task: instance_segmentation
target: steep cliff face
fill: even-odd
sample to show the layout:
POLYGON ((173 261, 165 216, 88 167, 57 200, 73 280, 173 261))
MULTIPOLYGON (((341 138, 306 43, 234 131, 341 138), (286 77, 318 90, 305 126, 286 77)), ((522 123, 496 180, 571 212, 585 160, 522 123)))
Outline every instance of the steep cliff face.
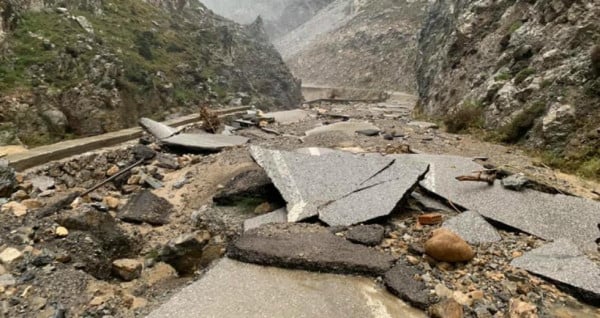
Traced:
POLYGON ((416 75, 417 36, 428 4, 427 0, 336 0, 306 23, 275 42, 276 46, 280 51, 295 75, 310 83, 354 87, 367 87, 409 92, 416 92, 416 75))
POLYGON ((591 176, 600 177, 600 111, 600 75, 593 65, 592 48, 600 42, 600 3, 596 0, 541 0, 537 1, 527 0, 453 0, 434 2, 430 9, 419 38, 419 64, 417 73, 420 99, 419 111, 430 116, 444 118, 449 126, 459 130, 472 125, 490 129, 492 138, 508 143, 522 143, 533 149, 542 150, 549 162, 591 176))
POLYGON ((4 35, 0 49, 0 144, 19 143, 37 145, 56 141, 73 136, 93 135, 135 125, 139 116, 149 116, 158 119, 197 111, 198 104, 207 101, 216 106, 237 103, 241 100, 265 108, 294 107, 301 101, 299 81, 295 80, 265 35, 261 21, 243 27, 212 13, 196 0, 156 0, 144 1, 130 0, 108 1, 93 0, 45 1, 23 1, 9 0, 0 4, 4 35))

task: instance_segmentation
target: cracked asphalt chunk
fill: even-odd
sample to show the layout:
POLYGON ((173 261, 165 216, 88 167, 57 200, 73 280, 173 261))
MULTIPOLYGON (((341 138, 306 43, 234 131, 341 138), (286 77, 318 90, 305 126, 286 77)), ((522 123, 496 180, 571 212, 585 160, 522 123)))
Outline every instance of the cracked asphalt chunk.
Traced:
POLYGON ((347 226, 363 222, 390 214, 404 197, 416 186, 428 169, 428 164, 406 158, 398 159, 377 155, 357 155, 336 151, 319 156, 251 147, 251 153, 257 163, 263 167, 288 204, 288 222, 294 222, 317 216, 328 225, 335 226, 340 225, 347 226))

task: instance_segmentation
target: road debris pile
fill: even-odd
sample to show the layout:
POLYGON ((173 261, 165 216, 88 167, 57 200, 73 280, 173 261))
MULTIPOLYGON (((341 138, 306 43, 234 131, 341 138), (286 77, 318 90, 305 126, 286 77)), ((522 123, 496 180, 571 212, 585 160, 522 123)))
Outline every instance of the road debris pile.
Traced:
POLYGON ((0 317, 66 315, 97 317, 165 317, 176 312, 178 317, 211 316, 219 317, 308 316, 379 317, 386 312, 395 317, 594 317, 600 313, 594 306, 600 299, 600 258, 598 250, 600 202, 568 194, 584 192, 557 182, 541 186, 545 170, 526 164, 530 168, 512 172, 505 164, 523 156, 438 131, 435 124, 413 122, 401 102, 390 101, 374 104, 323 104, 285 112, 265 113, 251 110, 237 119, 224 120, 209 133, 201 123, 178 129, 145 118, 139 121, 147 132, 137 143, 87 153, 18 173, 6 167, 7 194, 1 206, 0 221, 5 231, 0 232, 0 317))

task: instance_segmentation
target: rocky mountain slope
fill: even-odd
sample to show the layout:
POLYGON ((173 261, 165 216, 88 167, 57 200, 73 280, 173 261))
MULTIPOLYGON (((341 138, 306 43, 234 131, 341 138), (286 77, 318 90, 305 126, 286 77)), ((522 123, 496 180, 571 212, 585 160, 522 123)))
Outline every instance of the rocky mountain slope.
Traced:
POLYGON ((539 150, 547 162, 590 177, 600 177, 600 133, 598 105, 600 105, 600 22, 600 2, 593 0, 571 1, 562 0, 548 1, 528 1, 503 0, 499 1, 436 1, 432 6, 421 33, 419 43, 420 56, 418 72, 420 111, 424 114, 445 120, 451 130, 459 131, 473 127, 489 129, 491 139, 509 143, 521 143, 532 149, 539 150))
POLYGON ((282 107, 295 107, 301 99, 299 84, 291 75, 279 55, 268 41, 261 21, 243 27, 214 14, 196 0, 180 1, 161 0, 143 1, 126 0, 112 1, 94 1, 72 0, 66 1, 11 0, 0 3, 0 42, 0 144, 23 143, 31 146, 53 142, 73 136, 93 135, 134 125, 140 116, 149 116, 158 119, 196 111, 200 103, 209 102, 212 106, 245 103, 254 104, 261 108, 282 107))
POLYGON ((276 46, 280 51, 295 75, 312 84, 323 84, 341 86, 374 88, 410 92, 416 92, 415 68, 417 48, 416 41, 422 20, 425 15, 428 1, 420 0, 395 0, 359 1, 337 0, 321 11, 308 22, 275 42, 276 46))
POLYGON ((258 15, 265 20, 265 29, 270 38, 274 40, 286 34, 310 19, 320 10, 335 0, 259 0, 249 1, 227 0, 201 0, 205 5, 217 13, 235 21, 244 24, 251 23, 258 15))

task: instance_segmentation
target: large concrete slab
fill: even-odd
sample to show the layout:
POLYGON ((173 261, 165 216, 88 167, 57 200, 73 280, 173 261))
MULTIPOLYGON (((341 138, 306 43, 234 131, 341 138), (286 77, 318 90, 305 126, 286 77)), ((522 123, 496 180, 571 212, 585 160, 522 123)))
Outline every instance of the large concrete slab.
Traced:
POLYGON ((330 232, 327 228, 312 224, 296 223, 287 223, 285 224, 268 224, 246 232, 228 248, 228 256, 241 261, 257 264, 322 272, 374 275, 381 275, 391 268, 395 260, 392 256, 358 244, 354 244, 330 232))
POLYGON ((512 261, 511 265, 528 271, 534 274, 545 277, 557 283, 559 287, 572 294, 576 297, 589 303, 597 306, 600 302, 600 267, 590 260, 579 250, 578 246, 567 240, 562 239, 533 250, 512 261))
POLYGON ((328 125, 317 127, 304 133, 308 136, 324 133, 335 131, 339 131, 345 133, 349 135, 354 135, 357 131, 366 130, 376 130, 380 131, 381 129, 368 122, 356 121, 347 121, 345 122, 340 122, 328 125))
POLYGON ((471 244, 491 243, 500 241, 502 239, 497 230, 482 217, 479 213, 472 211, 466 211, 457 216, 450 219, 443 224, 443 227, 447 228, 458 235, 471 244))
POLYGON ((468 158, 453 156, 419 155, 400 155, 430 163, 430 169, 425 178, 421 183, 426 189, 439 195, 469 210, 477 211, 486 218, 502 223, 547 240, 568 239, 588 251, 595 251, 596 245, 594 241, 598 235, 597 223, 600 218, 600 202, 594 201, 572 196, 548 194, 529 189, 518 192, 505 189, 498 180, 493 186, 480 182, 462 182, 455 179, 459 175, 472 175, 473 171, 482 170, 482 167, 468 158))
POLYGON ((265 112, 264 117, 273 118, 277 123, 284 124, 289 124, 301 121, 309 118, 309 112, 299 109, 294 110, 282 111, 266 113, 265 112))
POLYGON ((317 216, 329 225, 342 225, 347 226, 363 222, 389 214, 417 182, 427 170, 427 164, 406 158, 398 159, 377 155, 358 155, 345 152, 331 152, 319 156, 251 147, 251 153, 258 164, 262 166, 287 202, 288 221, 293 222, 317 216))
POLYGON ((410 307, 375 284, 370 278, 314 273, 302 271, 265 267, 237 262, 229 259, 222 259, 198 281, 187 287, 177 294, 170 300, 148 316, 148 318, 260 318, 275 317, 298 318, 340 317, 349 318, 422 318, 427 317, 424 313, 410 307))
POLYGON ((170 146, 174 146, 203 151, 218 151, 224 148, 238 146, 242 145, 248 142, 249 138, 238 136, 233 136, 213 134, 179 134, 162 140, 163 143, 170 146))

